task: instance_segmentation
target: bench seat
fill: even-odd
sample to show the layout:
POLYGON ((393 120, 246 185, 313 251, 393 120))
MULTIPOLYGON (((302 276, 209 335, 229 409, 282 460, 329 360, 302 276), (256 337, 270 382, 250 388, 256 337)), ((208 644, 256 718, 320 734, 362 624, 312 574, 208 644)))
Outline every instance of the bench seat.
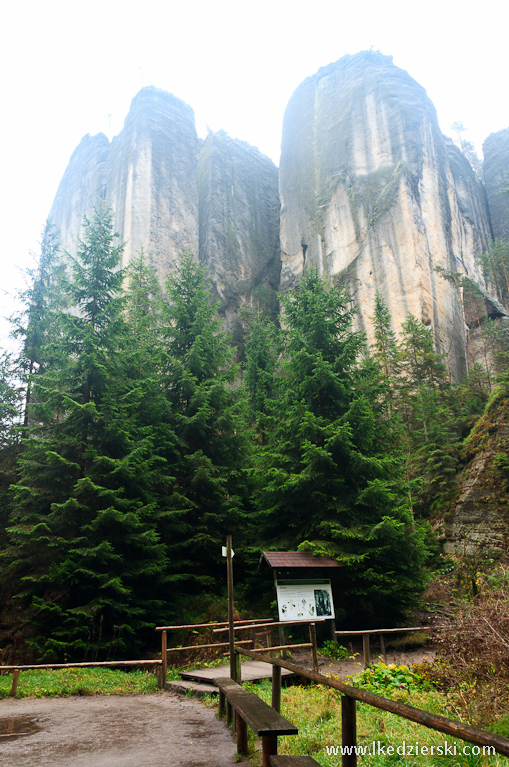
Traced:
MULTIPOLYGON (((221 716, 224 710, 224 698, 233 707, 235 713, 237 736, 237 751, 241 754, 247 754, 247 734, 246 725, 250 726, 254 733, 262 738, 263 767, 270 767, 270 756, 277 754, 277 737, 281 735, 289 735, 298 734, 298 728, 255 694, 248 692, 237 683, 230 678, 215 678, 214 682, 219 690, 219 707, 221 716)), ((306 764, 301 767, 308 767, 306 764)))

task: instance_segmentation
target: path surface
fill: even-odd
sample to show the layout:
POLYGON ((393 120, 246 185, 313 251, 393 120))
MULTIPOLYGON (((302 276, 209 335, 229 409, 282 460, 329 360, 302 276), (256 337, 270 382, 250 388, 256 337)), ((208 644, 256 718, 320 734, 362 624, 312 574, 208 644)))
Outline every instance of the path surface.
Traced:
POLYGON ((235 746, 233 739, 225 724, 216 718, 215 711, 192 699, 161 693, 144 696, 99 696, 44 699, 0 700, 0 764, 12 767, 223 767, 234 762, 235 746), (37 731, 11 740, 5 733, 18 727, 25 731, 38 727, 37 731))

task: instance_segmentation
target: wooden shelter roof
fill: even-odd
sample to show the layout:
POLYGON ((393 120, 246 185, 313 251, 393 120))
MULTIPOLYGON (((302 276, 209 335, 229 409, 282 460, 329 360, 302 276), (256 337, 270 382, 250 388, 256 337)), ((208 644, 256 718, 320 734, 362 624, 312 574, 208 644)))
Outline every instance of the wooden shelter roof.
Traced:
POLYGON ((335 568, 343 566, 333 558, 313 556, 312 552, 303 552, 267 551, 262 553, 260 560, 261 565, 264 559, 270 567, 274 569, 307 568, 335 568))

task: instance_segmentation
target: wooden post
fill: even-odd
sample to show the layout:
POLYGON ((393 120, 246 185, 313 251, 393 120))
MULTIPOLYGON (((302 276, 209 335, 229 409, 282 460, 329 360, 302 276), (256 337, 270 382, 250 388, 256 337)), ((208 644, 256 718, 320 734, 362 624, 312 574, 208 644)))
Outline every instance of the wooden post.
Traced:
POLYGON ((386 651, 385 642, 383 634, 380 634, 380 653, 383 657, 385 663, 387 663, 387 656, 386 651))
MULTIPOLYGON (((279 626, 279 642, 280 646, 285 645, 286 643, 286 628, 283 626, 279 626)), ((281 658, 285 659, 288 655, 287 651, 283 650, 281 654, 281 658)))
POLYGON ((10 697, 15 697, 17 693, 17 689, 20 671, 20 669, 14 669, 13 674, 13 678, 11 690, 10 695, 10 697))
POLYGON ((312 645, 313 670, 318 673, 318 661, 317 648, 316 629, 316 625, 313 623, 309 623, 309 629, 310 641, 312 645))
POLYGON ((270 755, 277 755, 277 735, 262 735, 262 767, 271 767, 270 762, 270 755))
POLYGON ((228 582, 228 638, 230 646, 230 676, 235 683, 237 680, 237 665, 235 659, 235 628, 233 620, 233 575, 232 552, 232 539, 231 535, 226 535, 226 571, 228 582))
POLYGON ((167 676, 167 631, 162 631, 162 648, 161 652, 162 656, 162 661, 161 684, 161 689, 165 689, 165 687, 167 676))
POLYGON ((237 682, 236 664, 234 646, 235 642, 234 629, 233 579, 232 554, 232 536, 230 535, 226 537, 227 547, 227 575, 228 597, 228 617, 229 639, 230 665, 230 678, 237 682))
POLYGON ((236 661, 236 680, 240 685, 242 681, 242 675, 241 658, 240 654, 236 653, 235 655, 236 661))
POLYGON ((273 709, 279 713, 281 712, 281 667, 274 665, 272 667, 272 697, 271 704, 273 709))
POLYGON ((250 637, 252 645, 250 649, 255 650, 256 644, 256 638, 255 629, 252 629, 251 633, 250 631, 250 637))
POLYGON ((248 755, 248 744, 247 725, 238 712, 235 712, 236 733, 237 741, 237 753, 244 755, 248 755))
POLYGON ((371 662, 370 647, 370 634, 363 634, 363 664, 365 669, 368 668, 371 662))
POLYGON ((356 700, 344 694, 341 698, 342 720, 342 746, 351 748, 351 754, 343 752, 342 759, 342 767, 357 767, 357 757, 354 748, 357 744, 356 725, 356 700))

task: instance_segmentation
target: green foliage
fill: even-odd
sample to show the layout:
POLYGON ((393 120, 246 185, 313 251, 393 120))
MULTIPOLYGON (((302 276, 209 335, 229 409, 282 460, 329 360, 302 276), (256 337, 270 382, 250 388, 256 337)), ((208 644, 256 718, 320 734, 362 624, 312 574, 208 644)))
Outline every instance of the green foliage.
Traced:
POLYGON ((394 691, 415 692, 420 692, 432 689, 430 683, 417 671, 410 668, 406 665, 386 664, 381 662, 366 669, 360 674, 349 678, 353 686, 360 687, 379 694, 386 694, 394 691))
POLYGON ((348 660, 351 656, 350 651, 345 647, 334 642, 330 640, 325 640, 322 646, 319 650, 319 654, 323 657, 330 658, 338 660, 348 660))
POLYGON ((361 364, 360 356, 364 346, 363 336, 352 329, 353 314, 345 293, 335 288, 328 290, 318 274, 308 274, 301 282, 298 290, 281 298, 284 312, 283 360, 280 370, 268 444, 262 452, 257 470, 257 497, 261 535, 272 546, 296 548, 334 557, 345 566, 345 593, 366 613, 373 609, 376 601, 378 614, 394 615, 410 603, 422 584, 425 551, 421 532, 413 521, 393 444, 393 431, 381 392, 380 382, 369 363, 361 364))
POLYGON ((239 371, 226 335, 222 330, 204 268, 199 265, 192 253, 186 252, 170 276, 166 285, 169 301, 164 310, 163 339, 166 353, 163 386, 170 410, 176 440, 168 455, 180 497, 177 520, 169 549, 173 582, 183 594, 217 589, 217 569, 225 565, 221 557, 221 545, 227 533, 246 536, 249 521, 243 513, 243 504, 248 486, 244 464, 247 447, 247 435, 244 430, 240 393, 234 386, 239 371))
POLYGON ((110 213, 101 208, 86 225, 86 235, 71 266, 67 290, 73 301, 73 311, 59 313, 60 340, 49 363, 32 378, 33 395, 28 430, 20 463, 20 475, 15 491, 9 546, 3 555, 7 565, 7 584, 17 610, 23 610, 22 631, 35 656, 46 659, 104 657, 137 646, 164 603, 155 593, 167 558, 156 527, 159 511, 150 494, 151 441, 139 420, 137 392, 129 378, 130 344, 123 315, 121 256, 121 248, 114 246, 110 213))

